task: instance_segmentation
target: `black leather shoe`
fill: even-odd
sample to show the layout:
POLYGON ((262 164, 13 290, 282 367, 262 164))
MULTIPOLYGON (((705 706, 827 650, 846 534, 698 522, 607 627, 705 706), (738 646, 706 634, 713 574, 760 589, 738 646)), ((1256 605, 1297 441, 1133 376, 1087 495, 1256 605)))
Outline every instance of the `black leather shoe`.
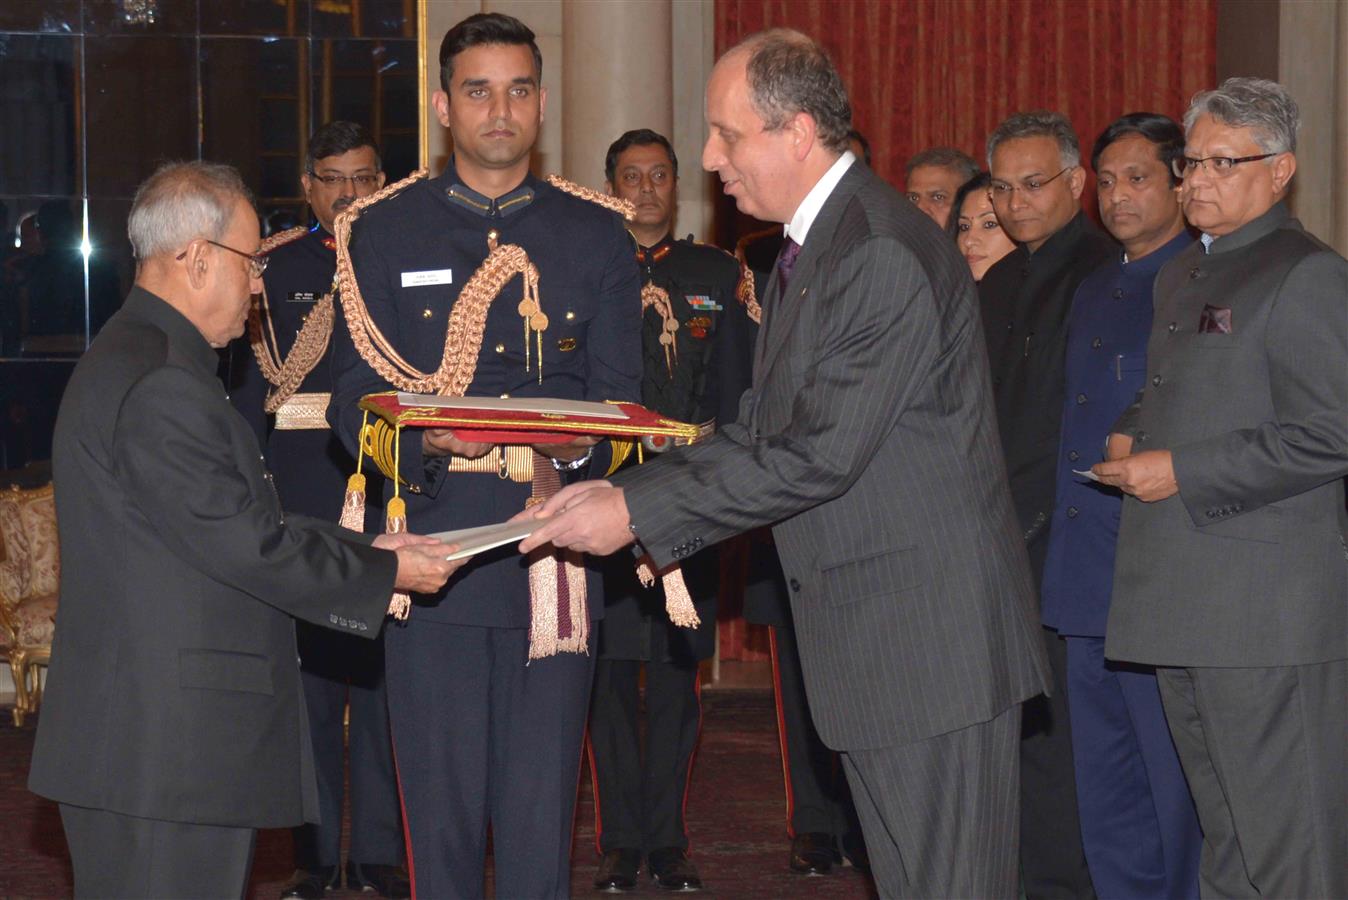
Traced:
POLYGON ((871 870, 868 854, 864 843, 857 841, 853 843, 849 842, 844 838, 843 855, 852 866, 863 874, 870 874, 871 870))
POLYGON ((379 864, 363 864, 349 860, 346 867, 346 885, 348 890, 357 890, 376 893, 381 897, 397 900, 407 900, 411 897, 410 881, 406 871, 398 866, 379 864))
POLYGON ((283 887, 280 896, 281 900, 321 900, 328 888, 337 888, 338 874, 337 866, 332 868, 310 871, 298 868, 283 887))
POLYGON ((825 833, 799 833, 792 840, 789 859, 789 867, 792 872, 805 875, 825 875, 830 872, 837 856, 836 842, 833 836, 825 833))
POLYGON ((595 889, 602 892, 627 892, 635 889, 641 858, 639 849, 622 848, 605 851, 593 883, 595 889))
POLYGON ((689 892, 702 890, 703 884, 694 866, 683 849, 678 847, 667 847, 653 850, 648 854, 647 865, 648 869, 657 886, 664 890, 689 892))

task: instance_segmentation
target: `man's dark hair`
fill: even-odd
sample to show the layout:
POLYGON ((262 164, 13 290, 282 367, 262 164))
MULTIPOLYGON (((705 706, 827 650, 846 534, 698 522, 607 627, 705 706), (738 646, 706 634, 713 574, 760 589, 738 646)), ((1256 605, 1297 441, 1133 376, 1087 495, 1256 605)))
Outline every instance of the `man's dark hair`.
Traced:
POLYGON ((746 68, 752 106, 769 131, 780 130, 796 113, 805 113, 813 118, 821 143, 830 150, 840 153, 848 150, 848 137, 852 127, 852 111, 843 81, 824 49, 808 36, 790 29, 777 28, 750 37, 739 46, 749 54, 746 68))
POLYGON ((484 45, 520 45, 529 47, 533 55, 538 83, 542 81, 542 54, 536 42, 534 32, 518 19, 502 13, 478 13, 465 18, 450 29, 442 41, 439 53, 441 87, 445 92, 449 92, 453 68, 453 59, 460 53, 472 47, 484 45))
POLYGON ((991 183, 990 173, 982 171, 976 173, 973 177, 963 183, 956 191, 953 198, 951 210, 947 225, 947 232, 954 238, 958 238, 958 221, 963 203, 970 194, 977 192, 987 192, 991 183))
POLYGON ((381 168, 380 150, 373 136, 365 126, 345 120, 336 120, 322 126, 310 137, 306 154, 306 171, 312 174, 318 160, 340 155, 362 147, 370 147, 374 152, 376 160, 376 169, 381 168))
POLYGON ((856 128, 849 129, 847 137, 849 143, 855 141, 862 151, 862 160, 868 169, 872 167, 872 154, 870 144, 864 135, 856 128))
POLYGON ((1105 149, 1113 143, 1130 134, 1138 134, 1156 146, 1159 161, 1163 164, 1173 183, 1178 183, 1179 179, 1174 176, 1171 162, 1182 157, 1185 145, 1185 135, 1179 123, 1164 115, 1147 112, 1137 112, 1122 116, 1106 127, 1094 143, 1091 158, 1092 169, 1098 172, 1099 159, 1105 149))
POLYGON ((618 159, 622 152, 633 146, 659 145, 666 151, 672 166, 676 178, 678 174, 678 160, 670 141, 664 136, 650 129, 634 129, 626 132, 611 144, 607 151, 605 163, 605 178, 613 184, 618 159))
POLYGON ((958 149, 947 147, 936 147, 923 150, 911 157, 905 165, 905 179, 909 178, 916 168, 925 166, 930 167, 946 168, 955 172, 963 182, 975 177, 979 170, 975 161, 969 156, 958 149))

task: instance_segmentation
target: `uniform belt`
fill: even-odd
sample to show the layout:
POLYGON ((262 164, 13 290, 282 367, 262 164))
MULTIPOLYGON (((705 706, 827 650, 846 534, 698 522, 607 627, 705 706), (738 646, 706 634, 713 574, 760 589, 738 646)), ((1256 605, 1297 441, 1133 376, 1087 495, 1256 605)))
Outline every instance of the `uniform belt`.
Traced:
POLYGON ((324 392, 294 393, 275 411, 275 428, 279 430, 327 430, 329 426, 326 419, 326 412, 330 399, 330 393, 324 392))
POLYGON ((530 483, 533 479, 534 467, 533 450, 530 446, 508 445, 493 447, 489 453, 477 459, 467 459, 460 457, 449 457, 448 472, 492 473, 503 480, 507 479, 519 483, 530 483))

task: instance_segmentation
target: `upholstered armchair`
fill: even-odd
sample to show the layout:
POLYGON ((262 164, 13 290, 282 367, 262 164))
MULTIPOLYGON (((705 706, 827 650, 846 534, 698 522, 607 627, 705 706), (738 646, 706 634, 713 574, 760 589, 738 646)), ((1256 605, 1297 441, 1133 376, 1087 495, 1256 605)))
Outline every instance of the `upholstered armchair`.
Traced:
POLYGON ((0 491, 0 651, 8 660, 16 691, 13 719, 16 726, 21 726, 27 714, 36 710, 40 702, 41 684, 38 668, 49 663, 59 586, 59 554, 53 488, 49 485, 32 489, 11 488, 0 491))

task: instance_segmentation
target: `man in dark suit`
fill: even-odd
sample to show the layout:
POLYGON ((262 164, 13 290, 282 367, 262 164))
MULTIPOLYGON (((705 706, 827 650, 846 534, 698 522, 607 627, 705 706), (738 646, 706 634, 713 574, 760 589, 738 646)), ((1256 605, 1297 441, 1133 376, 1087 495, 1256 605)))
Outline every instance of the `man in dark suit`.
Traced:
MULTIPOLYGON (((331 424, 353 454, 362 429, 361 395, 389 389, 399 370, 368 343, 361 349, 349 336, 377 326, 406 368, 425 373, 443 371, 447 353, 462 353, 469 396, 634 401, 641 392, 641 299, 634 248, 614 199, 595 193, 584 198, 529 173, 529 161, 545 109, 541 56, 530 28, 499 12, 469 16, 448 31, 440 47, 441 87, 433 99, 439 121, 453 137, 454 155, 439 177, 408 180, 394 193, 364 209, 353 227, 349 254, 361 297, 343 296, 343 307, 361 305, 366 324, 351 319, 334 341, 331 424), (501 262, 494 248, 521 250, 538 273, 537 307, 521 323, 523 277, 510 275, 486 302, 477 344, 458 326, 484 298, 465 288, 501 262)), ((392 733, 406 821, 413 894, 432 898, 481 897, 490 827, 496 893, 502 897, 561 897, 569 894, 573 814, 594 665, 594 620, 603 614, 599 575, 576 556, 559 572, 560 556, 541 555, 531 564, 506 548, 482 554, 443 592, 416 598, 408 622, 386 635, 386 673, 392 733), (580 609, 568 611, 568 644, 539 650, 533 634, 558 636, 560 581, 580 609), (551 631, 534 614, 545 613, 551 578, 551 631)), ((408 523, 414 531, 431 532, 491 524, 511 517, 551 483, 603 474, 623 459, 611 441, 509 447, 459 441, 448 429, 405 429, 398 444, 408 523)))
POLYGON ((758 345, 753 387, 741 400, 739 419, 709 439, 606 483, 573 485, 543 506, 539 514, 552 517, 521 548, 549 542, 608 553, 637 540, 661 567, 742 531, 771 523, 789 590, 811 708, 822 739, 842 752, 877 882, 883 896, 1013 896, 1016 890, 1017 741, 1021 702, 1045 689, 1048 679, 1026 560, 1001 465, 973 283, 952 242, 927 217, 872 174, 845 149, 851 109, 837 71, 819 46, 799 32, 776 30, 752 37, 717 62, 706 91, 710 134, 702 159, 745 213, 786 224, 787 239, 772 285, 758 345))
MULTIPOLYGON (((358 198, 373 194, 384 182, 377 146, 368 129, 349 121, 334 121, 318 129, 309 140, 302 190, 318 222, 313 228, 297 227, 266 239, 265 300, 254 309, 257 330, 231 345, 230 399, 258 433, 285 509, 336 521, 347 479, 357 465, 322 419, 331 386, 328 355, 314 352, 313 347, 330 344, 333 321, 330 292, 336 265, 334 223, 336 216, 358 198), (302 359, 310 370, 290 373, 302 359), (266 361, 272 384, 258 359, 266 361)), ((296 626, 306 704, 316 760, 322 821, 294 829, 295 874, 281 891, 282 899, 315 900, 340 882, 346 746, 350 746, 351 828, 345 875, 348 888, 368 888, 386 897, 408 897, 410 888, 402 869, 403 835, 392 756, 384 681, 383 639, 368 642, 299 621, 296 626)), ((371 518, 377 518, 378 504, 371 504, 371 518)))
MULTIPOLYGON (((1117 252, 1117 246, 1081 211, 1080 198, 1085 182, 1077 137, 1065 115, 1038 110, 1009 116, 987 139, 991 197, 997 220, 1018 247, 987 271, 978 286, 1002 446, 1020 532, 1027 547, 1036 586, 1041 581, 1055 494, 1055 468, 1064 396, 1067 321, 1073 295, 1083 279, 1117 252)), ((1021 766, 1021 853, 1025 892, 1029 898, 1082 898, 1094 895, 1080 836, 1065 680, 1065 646, 1056 633, 1046 628, 1042 633, 1053 671, 1054 692, 1025 704, 1021 766)), ((1093 402, 1091 396, 1081 392, 1072 399, 1081 405, 1093 402)))
POLYGON ((136 286, 77 366, 64 395, 55 433, 54 476, 62 555, 61 597, 49 679, 30 775, 31 790, 59 802, 72 858, 76 896, 241 896, 247 882, 255 829, 318 820, 316 788, 291 615, 370 639, 378 635, 393 589, 433 590, 457 568, 437 541, 405 535, 360 538, 334 524, 283 512, 252 431, 231 405, 216 375, 218 349, 242 333, 251 293, 261 289, 258 221, 243 183, 230 167, 187 162, 164 166, 139 189, 130 212, 129 235, 139 263, 136 286))
POLYGON ((1348 897, 1348 703, 1348 524, 1344 488, 1348 455, 1348 261, 1303 230, 1283 204, 1296 167, 1297 104, 1280 84, 1259 79, 1235 78, 1195 97, 1185 117, 1186 145, 1177 166, 1185 215, 1202 237, 1162 268, 1157 278, 1145 387, 1111 436, 1111 460, 1092 467, 1101 480, 1126 491, 1105 650, 1109 658, 1155 665, 1167 721, 1196 804, 1205 839, 1200 860, 1200 892, 1205 896, 1348 897))

